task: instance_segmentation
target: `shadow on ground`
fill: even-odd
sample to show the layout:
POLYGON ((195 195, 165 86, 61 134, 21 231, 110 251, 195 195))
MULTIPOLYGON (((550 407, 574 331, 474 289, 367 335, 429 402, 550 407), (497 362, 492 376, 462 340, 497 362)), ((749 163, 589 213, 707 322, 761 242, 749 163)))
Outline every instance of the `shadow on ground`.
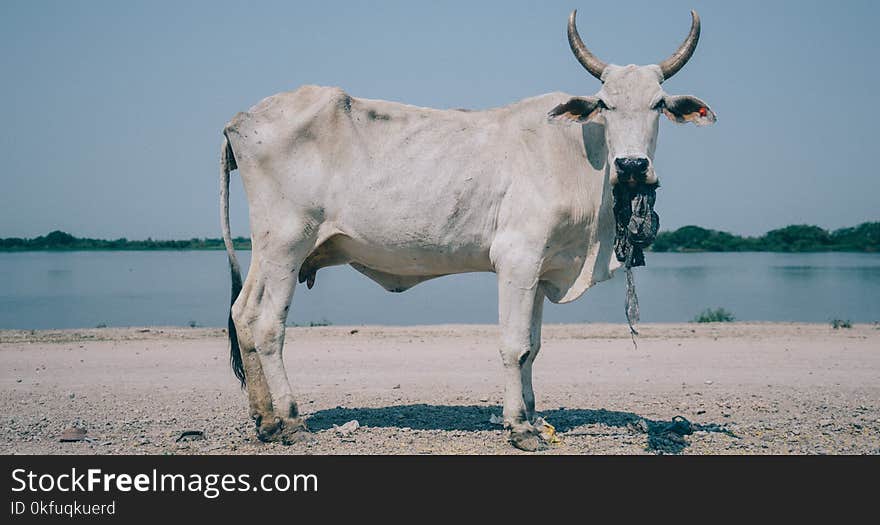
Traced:
MULTIPOLYGON (((484 431, 499 430, 501 427, 489 423, 491 415, 501 416, 502 407, 478 405, 458 406, 416 404, 371 408, 354 408, 338 407, 313 413, 306 422, 312 431, 326 430, 356 419, 362 426, 408 428, 420 430, 469 431, 484 431)), ((563 433, 584 425, 598 424, 625 429, 633 433, 644 433, 648 435, 647 450, 657 453, 674 454, 683 451, 689 444, 683 437, 697 431, 716 432, 723 433, 732 437, 737 437, 722 425, 714 424, 694 424, 678 415, 670 421, 648 419, 633 413, 619 411, 559 408, 540 412, 543 417, 555 427, 557 431, 563 433)))

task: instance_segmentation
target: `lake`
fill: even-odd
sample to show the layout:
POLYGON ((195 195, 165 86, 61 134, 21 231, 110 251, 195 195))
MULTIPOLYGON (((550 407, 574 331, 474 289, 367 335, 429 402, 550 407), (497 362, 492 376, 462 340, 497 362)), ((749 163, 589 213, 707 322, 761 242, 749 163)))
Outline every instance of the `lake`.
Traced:
MULTIPOLYGON (((0 253, 0 328, 32 329, 167 325, 225 326, 228 313, 229 281, 225 251, 97 251, 0 253)), ((687 322, 706 307, 724 307, 741 320, 825 322, 835 318, 861 322, 880 322, 880 254, 828 253, 793 254, 771 253, 646 253, 648 267, 634 269, 643 322, 687 322)), ((495 276, 488 273, 451 276, 425 282, 404 293, 391 294, 346 265, 319 271, 315 288, 297 287, 289 323, 327 322, 339 325, 384 324, 495 323, 498 315, 495 276)), ((610 280, 592 287, 577 301, 564 305, 546 304, 545 322, 625 322, 623 271, 610 280)), ((238 252, 242 263, 246 267, 251 252, 238 252)))

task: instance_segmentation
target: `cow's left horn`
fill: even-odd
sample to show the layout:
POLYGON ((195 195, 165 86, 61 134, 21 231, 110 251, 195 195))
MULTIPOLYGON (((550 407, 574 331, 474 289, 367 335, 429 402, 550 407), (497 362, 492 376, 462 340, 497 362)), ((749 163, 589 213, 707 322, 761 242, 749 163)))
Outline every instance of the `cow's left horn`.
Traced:
POLYGON ((670 78, 675 74, 686 64, 693 54, 696 48, 699 39, 701 26, 699 17, 696 11, 692 10, 692 25, 688 36, 676 51, 668 58, 659 64, 665 80, 670 78))
POLYGON ((588 50, 579 35, 576 26, 576 9, 570 15, 568 23, 568 38, 571 49, 577 59, 585 69, 600 81, 607 64, 599 59, 588 50))

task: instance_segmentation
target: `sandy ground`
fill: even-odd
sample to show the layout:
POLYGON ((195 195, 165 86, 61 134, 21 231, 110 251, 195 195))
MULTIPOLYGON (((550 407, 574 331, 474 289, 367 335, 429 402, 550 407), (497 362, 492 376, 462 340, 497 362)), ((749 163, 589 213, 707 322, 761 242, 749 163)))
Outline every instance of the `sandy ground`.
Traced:
MULTIPOLYGON (((247 415, 246 398, 231 374, 223 329, 144 328, 59 331, 0 331, 0 453, 49 454, 458 454, 524 454, 508 445, 500 427, 489 422, 492 415, 501 415, 502 379, 494 326, 438 326, 430 327, 328 327, 288 329, 286 359, 290 377, 314 437, 308 442, 287 447, 257 442, 247 415), (90 441, 60 443, 61 432, 74 425, 86 427, 90 441), (357 419, 361 427, 348 435, 333 427, 357 419), (204 439, 176 441, 183 431, 204 431, 204 439)), ((835 330, 824 324, 644 324, 638 349, 634 349, 624 325, 546 325, 543 348, 534 368, 538 411, 556 428, 562 440, 538 454, 633 454, 648 453, 717 454, 880 454, 880 327, 870 324, 835 330), (670 437, 670 421, 681 415, 691 423, 685 431, 670 437)))

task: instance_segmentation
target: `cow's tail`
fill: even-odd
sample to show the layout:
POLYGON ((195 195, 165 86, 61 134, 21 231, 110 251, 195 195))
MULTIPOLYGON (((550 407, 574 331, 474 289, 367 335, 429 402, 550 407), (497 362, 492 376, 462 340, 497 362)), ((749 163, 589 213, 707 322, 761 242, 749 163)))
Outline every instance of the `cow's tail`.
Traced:
POLYGON ((232 307, 242 290, 242 279, 240 266, 236 256, 231 235, 229 216, 229 192, 230 172, 238 168, 235 159, 228 137, 224 133, 221 151, 221 168, 220 201, 222 234, 227 253, 231 277, 231 293, 230 310, 228 320, 228 333, 230 345, 230 362, 234 373, 244 389, 246 385, 241 353, 238 340, 237 331, 232 316, 232 307))

